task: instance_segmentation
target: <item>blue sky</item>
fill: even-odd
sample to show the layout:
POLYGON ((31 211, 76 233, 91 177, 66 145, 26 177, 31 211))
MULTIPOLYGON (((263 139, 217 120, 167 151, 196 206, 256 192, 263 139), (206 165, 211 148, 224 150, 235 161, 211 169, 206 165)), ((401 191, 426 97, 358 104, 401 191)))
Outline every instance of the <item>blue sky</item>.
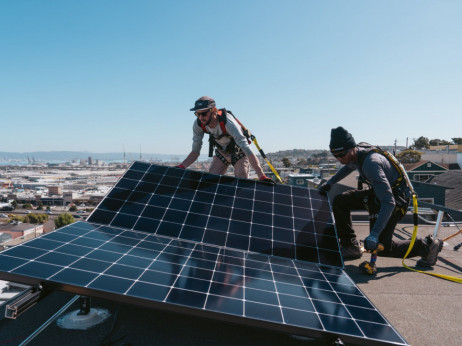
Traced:
MULTIPOLYGON (((327 149, 331 128, 342 125, 358 140, 380 145, 412 143, 414 138, 422 136, 449 140, 453 137, 462 137, 462 2, 458 0, 410 1, 321 1, 299 0, 129 1, 111 0, 106 1, 18 0, 0 2, 0 85, 1 151, 22 152, 64 150, 102 152, 129 151, 151 153, 186 155, 191 149, 193 114, 189 110, 199 96, 208 95, 216 99, 217 106, 229 108, 255 134, 261 147, 267 152, 290 149, 327 149)), ((208 155, 206 142, 201 154, 208 155)))

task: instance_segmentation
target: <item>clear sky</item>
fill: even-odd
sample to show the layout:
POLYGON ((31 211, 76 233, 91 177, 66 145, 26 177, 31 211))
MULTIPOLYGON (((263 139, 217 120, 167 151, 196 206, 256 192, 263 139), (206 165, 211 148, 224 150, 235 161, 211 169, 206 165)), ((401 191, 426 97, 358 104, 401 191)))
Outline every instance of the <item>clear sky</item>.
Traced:
MULTIPOLYGON (((218 107, 227 107, 254 133, 265 152, 292 149, 327 149, 331 128, 342 125, 358 140, 380 145, 413 143, 413 139, 422 136, 449 140, 462 135, 462 0, 319 1, 315 0, 183 0, 165 1, 143 0, 68 0, 0 0, 0 151, 21 152, 63 150, 101 152, 129 151, 150 153, 186 155, 191 149, 193 114, 189 110, 199 96, 208 95, 215 98, 218 107)), ((205 141, 202 154, 207 155, 208 145, 205 141)))

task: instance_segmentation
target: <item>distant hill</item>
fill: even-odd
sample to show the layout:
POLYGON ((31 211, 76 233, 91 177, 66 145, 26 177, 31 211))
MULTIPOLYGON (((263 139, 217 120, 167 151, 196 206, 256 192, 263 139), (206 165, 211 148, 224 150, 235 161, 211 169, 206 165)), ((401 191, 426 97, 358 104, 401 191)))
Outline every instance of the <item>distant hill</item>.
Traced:
POLYGON ((285 150, 276 152, 268 153, 267 156, 284 157, 307 157, 311 156, 315 154, 318 154, 322 152, 327 152, 327 150, 323 150, 317 149, 313 150, 299 149, 292 149, 290 150, 285 150))
MULTIPOLYGON (((329 152, 328 150, 314 149, 315 150, 301 149, 292 149, 290 150, 285 150, 276 152, 268 153, 267 152, 267 156, 282 157, 310 157, 310 156, 324 152, 329 152)), ((395 148, 393 145, 379 145, 379 147, 392 153, 395 148)), ((401 151, 406 149, 406 147, 402 146, 397 146, 396 148, 397 152, 401 151)))
MULTIPOLYGON (((129 152, 125 153, 125 159, 122 152, 102 153, 97 153, 81 151, 36 151, 32 152, 0 152, 0 162, 18 161, 25 162, 41 161, 46 162, 58 161, 63 162, 70 162, 74 160, 87 160, 90 156, 93 160, 112 161, 123 161, 124 159, 129 162, 140 158, 140 153, 135 153, 129 152)), ((312 150, 304 149, 293 149, 289 150, 284 150, 265 154, 270 157, 281 158, 285 157, 306 158, 319 153, 326 152, 326 150, 316 149, 312 150)), ((187 154, 169 154, 147 153, 142 153, 142 159, 151 161, 179 161, 185 158, 187 154)), ((207 154, 203 154, 198 160, 208 160, 207 154)), ((394 146, 380 146, 383 148, 392 151, 394 146)), ((398 151, 404 149, 404 147, 397 147, 398 151)))

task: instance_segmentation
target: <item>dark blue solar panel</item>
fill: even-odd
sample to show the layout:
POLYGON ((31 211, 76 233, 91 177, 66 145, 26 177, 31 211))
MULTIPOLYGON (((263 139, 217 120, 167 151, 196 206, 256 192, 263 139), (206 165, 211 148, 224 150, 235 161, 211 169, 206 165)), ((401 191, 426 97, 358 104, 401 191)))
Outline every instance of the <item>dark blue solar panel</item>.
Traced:
POLYGON ((113 228, 81 222, 71 225, 0 253, 0 275, 20 280, 25 276, 72 291, 78 288, 79 292, 83 290, 90 295, 106 297, 110 294, 126 301, 141 302, 147 306, 160 307, 154 303, 163 303, 167 306, 182 307, 223 314, 234 321, 232 317, 269 327, 273 324, 283 325, 289 331, 309 335, 314 331, 337 334, 346 339, 351 338, 371 342, 379 335, 381 342, 401 344, 407 344, 354 284, 341 268, 319 266, 318 264, 187 241, 152 234, 113 228))
POLYGON ((89 218, 91 222, 194 241, 199 241, 215 245, 278 256, 304 260, 326 265, 343 266, 337 238, 332 226, 331 215, 327 200, 313 190, 284 185, 271 186, 257 181, 222 176, 170 167, 159 166, 136 162, 120 180, 89 218))
POLYGON ((406 345, 405 341, 354 284, 344 271, 327 201, 311 190, 282 185, 270 186, 254 181, 135 162, 91 215, 88 222, 78 222, 0 253, 0 279, 54 287, 76 293, 118 300, 123 302, 226 320, 313 337, 334 336, 353 344, 393 344, 406 345))

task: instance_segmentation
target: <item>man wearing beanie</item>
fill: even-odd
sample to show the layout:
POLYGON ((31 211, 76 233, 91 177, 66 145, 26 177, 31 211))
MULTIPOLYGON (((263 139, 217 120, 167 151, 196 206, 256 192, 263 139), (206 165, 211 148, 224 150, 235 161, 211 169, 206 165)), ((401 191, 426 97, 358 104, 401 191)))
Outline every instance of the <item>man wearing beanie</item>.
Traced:
MULTIPOLYGON (((411 240, 403 240, 393 239, 393 233, 397 223, 406 213, 411 193, 404 180, 400 180, 401 174, 397 167, 378 149, 366 143, 356 143, 352 135, 342 127, 331 129, 330 150, 334 157, 344 166, 328 181, 319 187, 319 193, 326 195, 332 186, 354 171, 359 171, 359 181, 366 183, 370 187, 367 189, 359 189, 346 191, 336 196, 333 201, 333 212, 336 226, 341 246, 342 255, 345 260, 361 258, 362 254, 360 246, 352 227, 351 210, 368 210, 370 215, 370 235, 364 240, 366 250, 375 250, 380 242, 385 248, 379 255, 391 257, 403 258, 409 247, 411 240)), ((431 267, 436 263, 438 253, 442 250, 443 243, 440 239, 429 236, 417 239, 408 257, 422 256, 416 264, 420 266, 431 267)))

